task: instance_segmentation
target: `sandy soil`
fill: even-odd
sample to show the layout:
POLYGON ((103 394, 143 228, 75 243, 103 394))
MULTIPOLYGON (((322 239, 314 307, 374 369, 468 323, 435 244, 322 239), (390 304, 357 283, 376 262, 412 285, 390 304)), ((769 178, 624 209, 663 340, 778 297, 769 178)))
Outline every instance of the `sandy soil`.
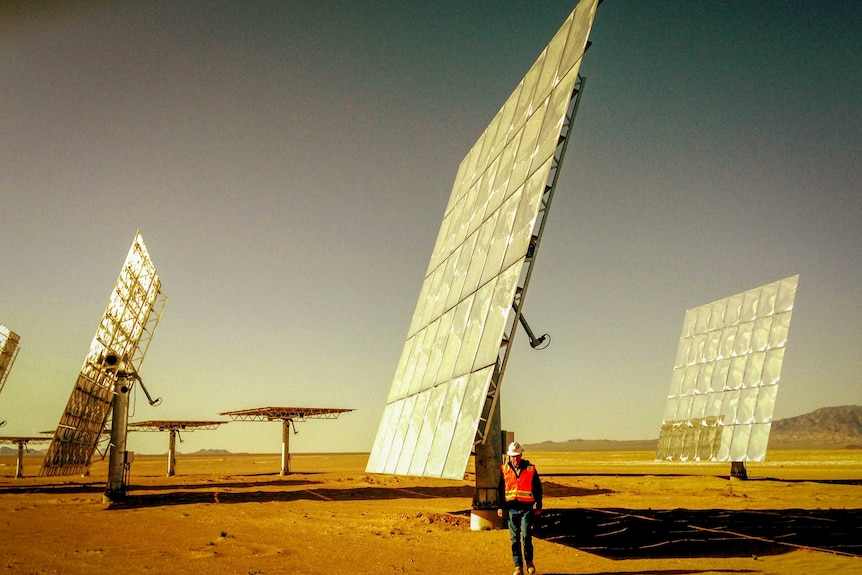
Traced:
MULTIPOLYGON (((25 478, 15 479, 15 457, 0 457, 0 573, 45 574, 158 573, 212 574, 366 574, 376 573, 459 574, 512 573, 507 531, 470 531, 472 477, 459 482, 364 474, 365 454, 293 455, 291 476, 280 478, 278 455, 178 455, 175 477, 165 477, 166 457, 138 455, 132 467, 128 502, 108 507, 102 502, 107 462, 95 462, 88 477, 38 478, 39 458, 25 458, 25 478)), ((808 452, 772 451, 769 463, 748 463, 749 481, 728 479, 729 464, 673 465, 653 462, 649 452, 527 453, 542 475, 546 492, 545 513, 537 530, 536 563, 540 573, 674 575, 713 573, 773 574, 862 573, 862 450, 808 452)))

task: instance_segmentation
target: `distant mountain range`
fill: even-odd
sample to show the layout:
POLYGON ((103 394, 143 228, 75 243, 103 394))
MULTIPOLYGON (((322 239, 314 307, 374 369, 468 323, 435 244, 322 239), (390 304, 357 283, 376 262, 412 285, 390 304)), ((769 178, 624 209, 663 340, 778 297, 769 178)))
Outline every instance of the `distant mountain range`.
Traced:
MULTIPOLYGON (((821 408, 809 413, 794 417, 776 420, 772 424, 768 446, 769 450, 796 449, 862 449, 862 406, 842 406, 821 408)), ((614 440, 592 440, 574 439, 560 442, 547 441, 534 444, 524 444, 525 451, 655 451, 658 439, 620 441, 614 440)))
MULTIPOLYGON (((177 452, 177 455, 200 455, 209 456, 224 455, 228 455, 237 454, 231 452, 227 450, 219 449, 201 449, 195 452, 185 453, 177 452)), ((163 454, 167 457, 167 451, 163 454)))
POLYGON ((769 449, 829 449, 862 448, 862 406, 842 406, 822 408, 796 417, 782 419, 774 421, 771 428, 769 444, 769 449))

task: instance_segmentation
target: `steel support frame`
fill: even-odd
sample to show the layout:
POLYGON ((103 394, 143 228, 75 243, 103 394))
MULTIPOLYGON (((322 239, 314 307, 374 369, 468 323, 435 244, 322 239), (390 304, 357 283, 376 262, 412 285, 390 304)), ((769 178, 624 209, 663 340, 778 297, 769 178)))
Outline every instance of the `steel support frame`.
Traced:
POLYGON ((485 400, 474 443, 474 463, 476 470, 476 490, 473 503, 473 510, 494 509, 498 507, 497 485, 502 457, 502 448, 499 398, 501 385, 523 309, 526 295, 559 176, 561 166, 568 144, 571 131, 585 83, 585 77, 578 75, 563 126, 561 130, 548 179, 542 198, 537 218, 538 231, 533 236, 513 301, 515 313, 507 321, 498 357, 485 400))

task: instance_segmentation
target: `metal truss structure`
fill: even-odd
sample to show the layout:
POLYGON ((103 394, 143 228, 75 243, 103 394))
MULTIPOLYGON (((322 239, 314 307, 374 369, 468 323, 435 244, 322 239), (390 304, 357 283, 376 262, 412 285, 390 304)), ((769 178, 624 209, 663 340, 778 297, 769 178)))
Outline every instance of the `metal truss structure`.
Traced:
POLYGON ((133 422, 128 423, 128 430, 152 432, 173 431, 215 430, 221 425, 229 422, 223 421, 183 421, 161 420, 149 420, 151 421, 133 422))
POLYGON ((140 233, 137 232, 134 239, 70 397, 60 419, 40 472, 41 476, 85 474, 104 431, 112 406, 118 374, 138 372, 147 352, 167 299, 161 291, 161 282, 140 233))
POLYGON ((353 411, 353 409, 333 408, 276 407, 263 407, 244 410, 232 411, 220 413, 220 415, 228 416, 235 421, 287 421, 302 422, 308 419, 337 419, 341 413, 353 411))
POLYGON ((585 81, 582 76, 578 75, 567 114, 561 130, 545 188, 541 198, 537 219, 535 226, 536 232, 531 238, 521 275, 512 304, 514 314, 510 315, 501 342, 496 368, 490 382, 478 428, 474 444, 485 444, 491 436, 497 436, 490 428, 492 416, 495 411, 499 396, 499 388, 509 359, 513 341, 519 324, 524 326, 530 339, 530 343, 533 348, 538 348, 544 344, 546 336, 536 339, 527 326, 522 313, 522 307, 533 270, 539 245, 543 236, 549 210, 559 176, 561 166, 569 140, 569 135, 576 115, 585 81))

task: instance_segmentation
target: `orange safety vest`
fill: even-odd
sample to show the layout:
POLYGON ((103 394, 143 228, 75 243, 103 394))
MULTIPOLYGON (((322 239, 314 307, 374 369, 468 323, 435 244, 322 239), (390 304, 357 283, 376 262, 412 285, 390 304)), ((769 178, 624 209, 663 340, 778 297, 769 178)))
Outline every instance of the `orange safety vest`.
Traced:
POLYGON ((505 497, 506 501, 518 501, 530 503, 535 501, 532 491, 532 484, 535 471, 535 467, 531 465, 523 469, 518 476, 510 465, 506 464, 502 466, 505 489, 505 497))

